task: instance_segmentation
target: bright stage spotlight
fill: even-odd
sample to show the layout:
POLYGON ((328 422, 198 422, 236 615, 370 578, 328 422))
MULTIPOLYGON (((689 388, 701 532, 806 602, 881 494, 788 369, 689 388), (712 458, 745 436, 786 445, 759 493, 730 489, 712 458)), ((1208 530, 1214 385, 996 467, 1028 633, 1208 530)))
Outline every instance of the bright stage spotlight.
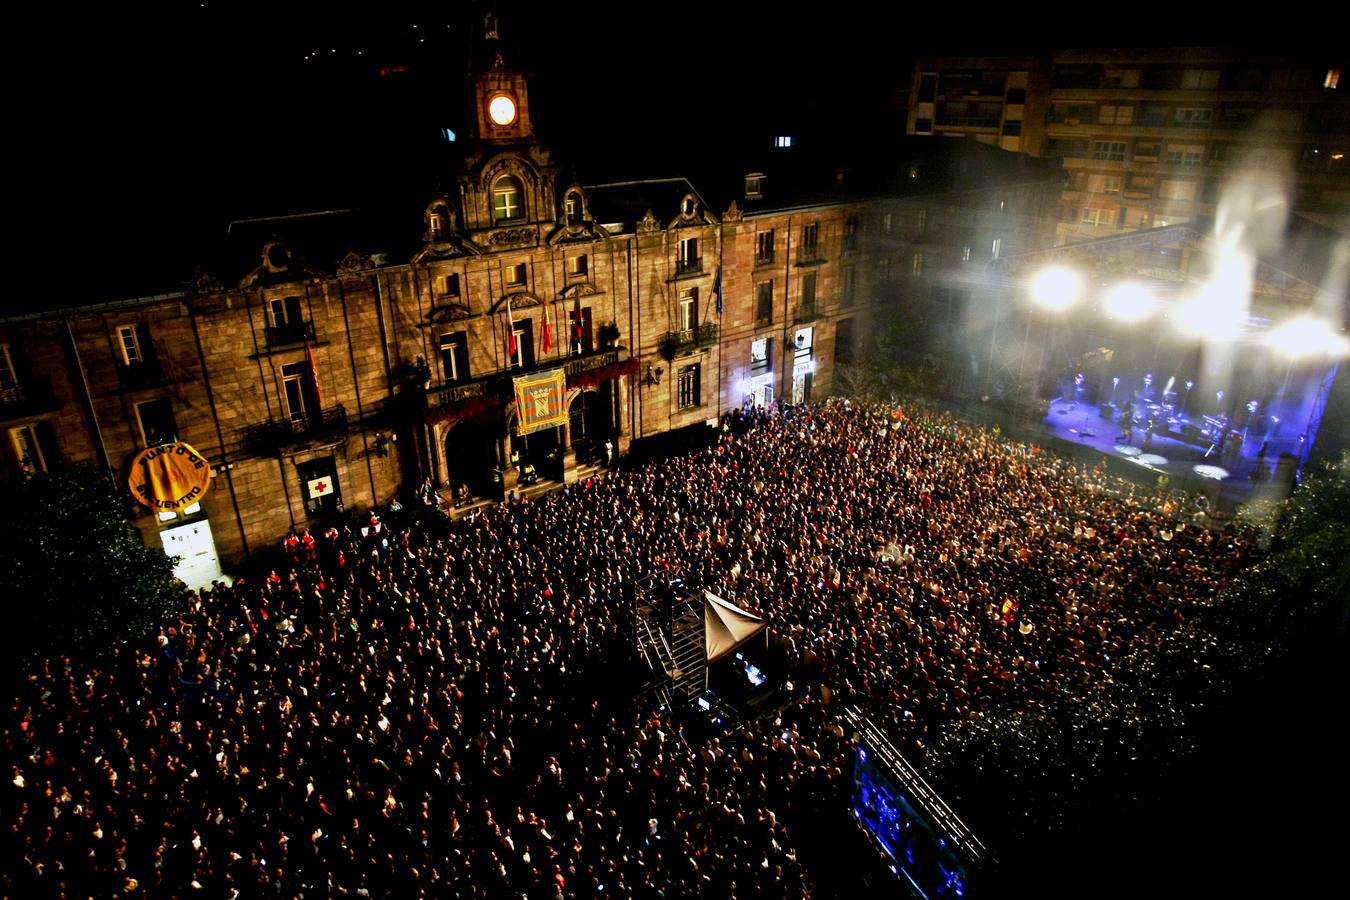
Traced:
POLYGON ((1123 283, 1112 288, 1105 296, 1103 301, 1108 314, 1115 318, 1129 322, 1138 321, 1150 315, 1156 307, 1157 300, 1145 286, 1135 283, 1123 283))
POLYGON ((1336 357, 1345 355, 1350 348, 1350 344, 1344 336, 1336 332, 1327 322, 1307 316, 1303 316, 1288 321, 1271 332, 1267 337, 1267 343, 1278 351, 1292 359, 1324 354, 1336 357))
POLYGON ((1032 278, 1030 285, 1030 292, 1032 300, 1041 307, 1053 310, 1064 310, 1076 303, 1082 296, 1084 287, 1081 275, 1071 269, 1061 266, 1051 266, 1041 271, 1032 278))
POLYGON ((1232 341, 1239 337, 1245 316, 1239 296, 1220 291, 1216 286, 1209 286, 1193 297, 1179 305, 1175 312, 1175 320, 1179 329, 1190 335, 1220 341, 1232 341))

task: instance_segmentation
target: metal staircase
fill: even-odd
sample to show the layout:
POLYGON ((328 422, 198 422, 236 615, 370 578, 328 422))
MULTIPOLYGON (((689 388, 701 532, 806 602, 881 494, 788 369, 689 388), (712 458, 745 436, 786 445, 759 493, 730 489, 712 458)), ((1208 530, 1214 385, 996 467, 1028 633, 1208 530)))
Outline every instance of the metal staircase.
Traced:
POLYGON ((701 594, 677 600, 671 614, 669 633, 663 627, 662 615, 654 605, 639 604, 637 619, 637 639, 639 654, 651 670, 657 690, 671 706, 690 703, 706 689, 706 652, 701 594))

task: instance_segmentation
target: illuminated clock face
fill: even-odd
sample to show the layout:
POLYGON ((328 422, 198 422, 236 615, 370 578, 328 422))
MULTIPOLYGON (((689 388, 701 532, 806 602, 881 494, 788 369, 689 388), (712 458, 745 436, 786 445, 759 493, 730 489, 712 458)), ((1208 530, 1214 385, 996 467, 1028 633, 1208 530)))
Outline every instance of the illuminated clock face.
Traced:
POLYGON ((516 104, 513 98, 507 94, 498 94, 491 99, 488 106, 489 116, 493 123, 500 126, 508 126, 515 122, 517 114, 516 104))

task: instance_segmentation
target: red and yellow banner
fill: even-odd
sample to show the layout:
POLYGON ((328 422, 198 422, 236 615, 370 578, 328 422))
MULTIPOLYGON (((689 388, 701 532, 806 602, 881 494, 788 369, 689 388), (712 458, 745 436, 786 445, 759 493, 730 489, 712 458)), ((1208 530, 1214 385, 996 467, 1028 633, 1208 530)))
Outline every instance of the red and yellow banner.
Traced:
POLYGON ((517 434, 526 434, 546 428, 567 424, 567 413, 564 405, 565 389, 565 373, 562 368, 516 377, 514 383, 517 407, 517 434))
POLYGON ((133 458, 129 478, 129 486, 136 499, 144 505, 156 511, 177 511, 200 501, 210 486, 211 470, 205 459, 186 442, 176 442, 146 449, 133 458))

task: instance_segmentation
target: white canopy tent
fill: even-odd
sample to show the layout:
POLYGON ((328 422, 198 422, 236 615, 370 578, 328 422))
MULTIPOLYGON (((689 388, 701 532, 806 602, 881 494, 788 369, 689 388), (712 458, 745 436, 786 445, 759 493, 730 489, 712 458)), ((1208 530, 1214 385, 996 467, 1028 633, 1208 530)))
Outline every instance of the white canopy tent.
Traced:
POLYGON ((710 665, 729 654, 765 629, 766 625, 764 620, 705 590, 704 595, 704 616, 706 659, 710 665))

